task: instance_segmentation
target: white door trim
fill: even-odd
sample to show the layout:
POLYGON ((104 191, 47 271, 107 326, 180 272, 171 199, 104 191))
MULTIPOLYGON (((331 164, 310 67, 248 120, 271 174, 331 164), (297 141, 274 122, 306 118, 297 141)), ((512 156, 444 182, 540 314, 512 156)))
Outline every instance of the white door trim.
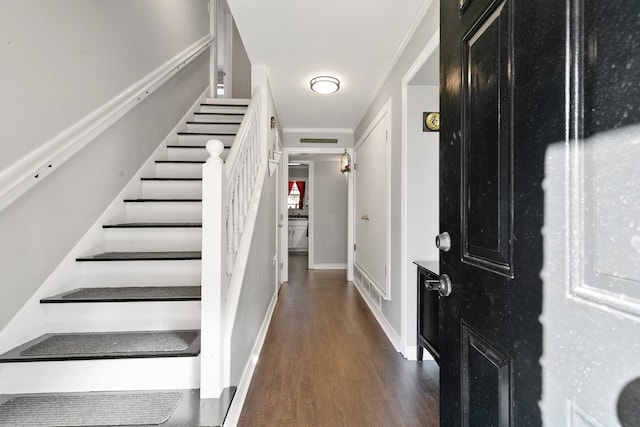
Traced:
POLYGON ((427 43, 421 52, 403 77, 401 83, 401 172, 401 287, 401 329, 400 333, 401 343, 401 352, 407 359, 415 360, 417 346, 407 346, 407 340, 408 336, 417 336, 416 323, 409 325, 407 319, 409 312, 417 310, 415 301, 408 301, 407 286, 415 286, 415 283, 407 283, 408 274, 407 269, 408 262, 407 255, 407 233, 408 211, 407 207, 408 195, 407 191, 408 175, 407 166, 408 162, 407 155, 407 149, 408 143, 407 139, 408 115, 407 109, 408 99, 408 87, 410 82, 434 52, 439 48, 440 30, 438 29, 427 43))
MULTIPOLYGON (((347 219, 348 223, 347 238, 347 281, 353 281, 353 246, 354 242, 353 235, 353 202, 353 176, 349 173, 348 180, 348 206, 347 219)), ((301 154, 343 154, 345 149, 353 160, 354 152, 353 148, 309 148, 283 147, 283 165, 288 165, 290 155, 301 154)), ((288 239, 283 239, 282 251, 283 267, 283 281, 288 280, 288 239)), ((314 218, 312 218, 314 207, 313 202, 310 209, 309 252, 309 260, 312 261, 313 253, 312 245, 313 239, 313 233, 311 225, 314 218)), ((283 195, 287 194, 288 189, 287 185, 289 178, 288 167, 283 167, 283 180, 281 190, 283 195)), ((283 233, 288 232, 288 227, 283 224, 283 233)), ((313 171, 311 167, 309 173, 311 177, 313 171)), ((286 205, 286 197, 283 197, 285 203, 286 205)), ((313 187, 313 183, 309 186, 313 187)))

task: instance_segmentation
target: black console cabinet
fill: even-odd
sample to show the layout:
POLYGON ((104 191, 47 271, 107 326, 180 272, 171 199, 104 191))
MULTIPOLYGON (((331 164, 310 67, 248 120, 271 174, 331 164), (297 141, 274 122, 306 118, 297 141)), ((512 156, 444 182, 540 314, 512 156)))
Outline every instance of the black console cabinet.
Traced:
POLYGON ((418 268, 417 281, 417 357, 418 361, 422 361, 423 349, 426 349, 434 358, 439 364, 439 295, 437 291, 429 290, 429 286, 426 283, 427 280, 438 280, 438 273, 439 269, 438 262, 414 261, 418 268))

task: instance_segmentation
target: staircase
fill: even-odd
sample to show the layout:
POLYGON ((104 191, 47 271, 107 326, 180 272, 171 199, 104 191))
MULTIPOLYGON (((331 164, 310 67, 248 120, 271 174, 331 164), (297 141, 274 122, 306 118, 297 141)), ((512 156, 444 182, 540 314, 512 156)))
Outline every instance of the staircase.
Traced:
POLYGON ((42 393, 139 390, 197 389, 200 385, 200 299, 202 224, 202 166, 209 155, 205 148, 207 140, 219 139, 226 147, 222 157, 226 158, 248 105, 248 100, 207 99, 177 135, 177 143, 167 145, 163 156, 155 161, 155 174, 140 179, 138 197, 124 199, 121 220, 103 226, 104 252, 87 254, 76 259, 78 274, 66 292, 40 299, 47 333, 0 355, 0 394, 7 395, 42 393))

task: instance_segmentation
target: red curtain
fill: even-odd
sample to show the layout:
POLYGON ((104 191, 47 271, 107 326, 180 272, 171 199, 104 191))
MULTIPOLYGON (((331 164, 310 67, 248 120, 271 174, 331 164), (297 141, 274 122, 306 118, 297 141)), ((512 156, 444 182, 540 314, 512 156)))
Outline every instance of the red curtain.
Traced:
POLYGON ((304 202, 305 188, 305 182, 303 181, 296 181, 296 184, 298 188, 300 193, 299 208, 299 209, 303 209, 304 202))
POLYGON ((294 184, 294 181, 288 181, 288 195, 290 195, 294 184))

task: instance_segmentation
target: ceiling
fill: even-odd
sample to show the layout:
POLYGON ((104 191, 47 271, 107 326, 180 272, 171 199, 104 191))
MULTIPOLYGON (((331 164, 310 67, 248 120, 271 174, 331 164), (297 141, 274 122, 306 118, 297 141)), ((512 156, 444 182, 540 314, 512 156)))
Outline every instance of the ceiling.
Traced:
POLYGON ((269 72, 280 123, 286 132, 303 129, 354 129, 359 123, 411 33, 425 12, 429 0, 404 0, 384 1, 358 0, 328 0, 312 2, 297 0, 254 1, 250 0, 227 0, 251 63, 266 66, 269 72), (318 75, 332 75, 341 81, 340 91, 329 95, 319 95, 309 89, 309 80, 318 75))

